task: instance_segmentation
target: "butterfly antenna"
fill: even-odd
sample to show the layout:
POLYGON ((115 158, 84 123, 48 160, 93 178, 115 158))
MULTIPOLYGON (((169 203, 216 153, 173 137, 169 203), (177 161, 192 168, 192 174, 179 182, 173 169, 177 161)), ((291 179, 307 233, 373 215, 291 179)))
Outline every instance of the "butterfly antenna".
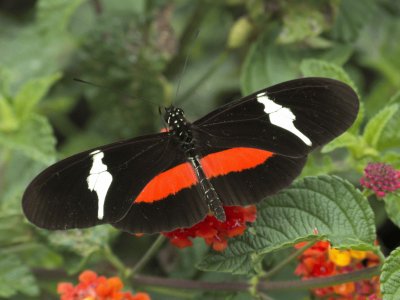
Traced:
POLYGON ((180 74, 174 99, 178 99, 179 89, 180 91, 181 84, 183 77, 183 76, 186 71, 189 59, 193 49, 195 43, 194 42, 195 41, 196 41, 199 35, 200 31, 198 29, 193 39, 193 44, 191 46, 187 55, 186 56, 183 68, 182 69, 181 74, 180 74))
MULTIPOLYGON (((120 95, 121 96, 133 99, 132 95, 131 95, 117 91, 115 89, 105 86, 91 82, 81 79, 77 78, 73 78, 73 80, 80 83, 87 84, 93 86, 113 92, 120 95)), ((159 104, 146 99, 145 101, 146 101, 154 105, 158 106, 159 104)))
POLYGON ((73 78, 74 81, 85 84, 91 85, 96 87, 110 89, 108 88, 94 83, 81 79, 77 78, 73 78))

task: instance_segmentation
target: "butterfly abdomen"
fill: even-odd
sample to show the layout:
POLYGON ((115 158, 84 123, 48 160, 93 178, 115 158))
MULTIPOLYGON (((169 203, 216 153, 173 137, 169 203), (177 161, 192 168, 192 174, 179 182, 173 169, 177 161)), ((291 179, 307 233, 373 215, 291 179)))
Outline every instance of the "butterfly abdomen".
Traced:
POLYGON ((210 181, 206 176, 200 161, 200 157, 197 152, 195 143, 193 139, 193 135, 190 126, 191 125, 185 118, 183 110, 179 108, 169 107, 171 108, 166 109, 166 114, 165 119, 166 119, 171 133, 178 141, 182 150, 193 169, 197 178, 199 186, 210 211, 219 221, 224 222, 226 218, 222 203, 215 189, 210 181))

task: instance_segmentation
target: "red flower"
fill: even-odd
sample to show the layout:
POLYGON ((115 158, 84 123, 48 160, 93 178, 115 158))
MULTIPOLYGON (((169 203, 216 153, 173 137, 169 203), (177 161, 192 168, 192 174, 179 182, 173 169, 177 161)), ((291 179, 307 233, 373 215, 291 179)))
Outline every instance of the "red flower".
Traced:
MULTIPOLYGON (((349 250, 339 250, 331 247, 329 242, 325 241, 319 241, 302 253, 299 259, 300 263, 295 270, 295 274, 300 276, 304 279, 336 275, 345 273, 364 268, 366 266, 373 266, 379 264, 379 259, 377 255, 372 252, 349 250)), ((381 300, 379 281, 378 277, 373 277, 372 279, 355 282, 348 282, 330 287, 318 288, 312 291, 315 297, 322 299, 337 300, 381 300)), ((306 243, 299 243, 294 247, 301 248, 306 243)))
POLYGON ((57 290, 60 295, 61 295, 60 300, 150 300, 149 294, 144 293, 138 293, 133 295, 129 292, 122 292, 123 284, 121 280, 117 277, 107 278, 103 276, 99 276, 93 271, 88 270, 81 273, 79 277, 79 283, 75 286, 70 283, 59 283, 57 290))
POLYGON ((180 248, 188 247, 192 245, 192 238, 199 237, 203 238, 208 245, 212 246, 213 249, 217 251, 222 251, 226 249, 228 241, 228 239, 243 234, 246 228, 246 223, 256 221, 256 207, 252 205, 247 207, 235 206, 224 207, 226 218, 225 222, 218 221, 214 216, 208 215, 204 220, 190 228, 182 228, 169 232, 164 233, 162 234, 169 238, 172 244, 180 248))
MULTIPOLYGON (((326 253, 330 246, 330 243, 326 241, 319 241, 311 247, 304 251, 301 257, 301 263, 296 267, 295 274, 303 277, 304 278, 316 277, 333 275, 334 271, 334 264, 326 259, 326 253)), ((300 243, 295 246, 297 248, 301 248, 306 243, 300 243)))
POLYGON ((393 192, 400 188, 400 171, 395 169, 390 165, 383 163, 369 163, 364 171, 364 176, 360 180, 360 184, 366 188, 374 191, 377 197, 383 197, 389 192, 393 192))

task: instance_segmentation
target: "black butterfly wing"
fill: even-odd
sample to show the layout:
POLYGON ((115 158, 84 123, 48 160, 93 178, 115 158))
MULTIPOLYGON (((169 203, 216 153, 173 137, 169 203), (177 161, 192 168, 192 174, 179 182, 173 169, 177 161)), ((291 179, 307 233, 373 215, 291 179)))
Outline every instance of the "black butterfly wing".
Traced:
POLYGON ((324 78, 303 78, 282 83, 265 89, 221 107, 195 122, 193 128, 195 139, 202 141, 198 149, 203 155, 203 166, 208 174, 211 182, 217 191, 224 205, 243 205, 255 203, 289 185, 300 173, 306 161, 307 154, 315 148, 328 142, 338 136, 351 126, 355 119, 358 111, 358 98, 352 89, 344 83, 335 80, 324 78), (222 155, 208 156, 213 151, 217 153, 229 153, 236 157, 229 160, 222 155))
POLYGON ((209 210, 202 191, 197 183, 181 189, 174 194, 170 194, 161 200, 149 203, 142 202, 133 204, 128 213, 122 220, 112 224, 116 228, 133 233, 150 233, 167 232, 179 228, 189 227, 201 221, 205 217, 209 210))
POLYGON ((257 92, 241 99, 221 107, 198 120, 194 124, 195 137, 205 142, 208 146, 224 148, 241 146, 258 148, 267 150, 287 156, 296 157, 304 156, 315 148, 328 142, 338 136, 351 126, 357 116, 359 103, 356 93, 347 85, 337 80, 325 78, 303 78, 281 83, 257 92))
MULTIPOLYGON (((83 228, 105 223, 115 223, 122 220, 128 213, 133 206, 141 208, 141 203, 136 203, 138 196, 147 183, 158 174, 185 162, 185 157, 179 149, 179 144, 166 133, 145 136, 92 149, 67 158, 51 166, 38 175, 30 184, 25 191, 22 203, 24 212, 29 221, 40 227, 48 229, 60 229, 83 228)), ((138 222, 125 228, 129 232, 150 231, 154 227, 153 223, 157 223, 157 219, 153 218, 153 211, 157 216, 158 206, 150 203, 150 211, 147 216, 142 214, 135 207, 135 213, 129 216, 138 222)), ((195 202, 199 207, 194 211, 190 220, 179 220, 179 215, 169 214, 167 220, 170 224, 174 222, 170 218, 177 218, 176 223, 193 223, 202 219, 206 213, 206 205, 199 201, 201 195, 196 192, 192 194, 190 203, 195 202)), ((164 230, 171 227, 161 222, 160 228, 165 226, 164 230)), ((191 213, 184 209, 181 213, 186 214, 191 213)), ((166 199, 158 199, 160 203, 166 199)), ((192 208, 189 204, 187 209, 192 208)))
MULTIPOLYGON (((57 163, 39 174, 28 187, 23 197, 23 210, 29 220, 40 227, 54 229, 82 228, 107 223, 126 231, 151 233, 189 226, 198 222, 207 214, 208 208, 193 169, 180 149, 179 142, 167 132, 133 139, 85 151, 57 163)), ((197 151, 207 176, 216 189, 224 205, 242 205, 254 203, 290 184, 303 168, 307 154, 314 148, 327 142, 340 134, 349 127, 354 120, 358 109, 358 99, 354 92, 346 85, 337 81, 321 78, 306 78, 287 82, 266 89, 217 109, 194 123, 192 129, 197 151)))
POLYGON ((273 154, 263 162, 251 168, 241 169, 228 173, 223 176, 217 176, 209 179, 218 193, 224 206, 234 206, 238 205, 243 206, 251 204, 255 204, 261 201, 267 197, 276 193, 291 184, 295 178, 299 176, 307 160, 307 156, 299 157, 288 157, 277 154, 273 154))

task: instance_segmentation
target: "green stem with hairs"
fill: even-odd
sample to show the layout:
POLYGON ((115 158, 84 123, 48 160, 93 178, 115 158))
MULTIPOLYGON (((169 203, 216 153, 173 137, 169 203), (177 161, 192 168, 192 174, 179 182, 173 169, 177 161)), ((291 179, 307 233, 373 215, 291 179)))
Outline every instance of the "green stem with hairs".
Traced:
POLYGON ((270 270, 262 275, 261 278, 266 279, 270 278, 276 274, 281 270, 293 260, 295 259, 305 251, 316 243, 313 241, 308 243, 302 247, 298 249, 290 255, 286 257, 286 258, 282 260, 275 266, 270 270))
POLYGON ((116 268, 123 278, 128 278, 130 275, 131 271, 130 269, 125 267, 124 263, 118 258, 112 250, 109 245, 105 245, 103 249, 104 249, 104 254, 108 261, 116 268))
POLYGON ((136 276, 140 271, 146 264, 157 252, 164 242, 165 241, 165 237, 161 234, 160 234, 148 250, 144 255, 136 264, 131 270, 131 272, 128 276, 136 276))
MULTIPOLYGON (((153 289, 168 291, 177 290, 181 293, 189 290, 231 292, 247 292, 251 286, 247 281, 210 281, 190 280, 171 278, 167 278, 141 275, 137 274, 131 280, 134 285, 151 287, 153 289)), ((368 279, 374 276, 379 276, 381 271, 381 265, 370 267, 338 275, 301 280, 273 281, 260 281, 256 287, 257 292, 266 293, 271 291, 306 290, 337 285, 348 282, 354 282, 365 279, 368 279)), ((50 278, 53 280, 58 277, 64 278, 68 275, 62 270, 58 270, 34 269, 35 275, 45 278, 50 278)))
MULTIPOLYGON (((337 285, 348 282, 354 282, 365 279, 368 279, 374 276, 378 276, 380 273, 381 265, 358 270, 347 273, 333 276, 313 278, 314 279, 300 280, 277 281, 259 282, 256 288, 258 292, 264 292, 290 290, 306 290, 337 285)), ((233 282, 222 282, 200 281, 157 277, 138 275, 133 278, 133 284, 144 286, 155 286, 181 290, 201 290, 227 292, 246 292, 250 287, 250 283, 241 281, 233 282)))

